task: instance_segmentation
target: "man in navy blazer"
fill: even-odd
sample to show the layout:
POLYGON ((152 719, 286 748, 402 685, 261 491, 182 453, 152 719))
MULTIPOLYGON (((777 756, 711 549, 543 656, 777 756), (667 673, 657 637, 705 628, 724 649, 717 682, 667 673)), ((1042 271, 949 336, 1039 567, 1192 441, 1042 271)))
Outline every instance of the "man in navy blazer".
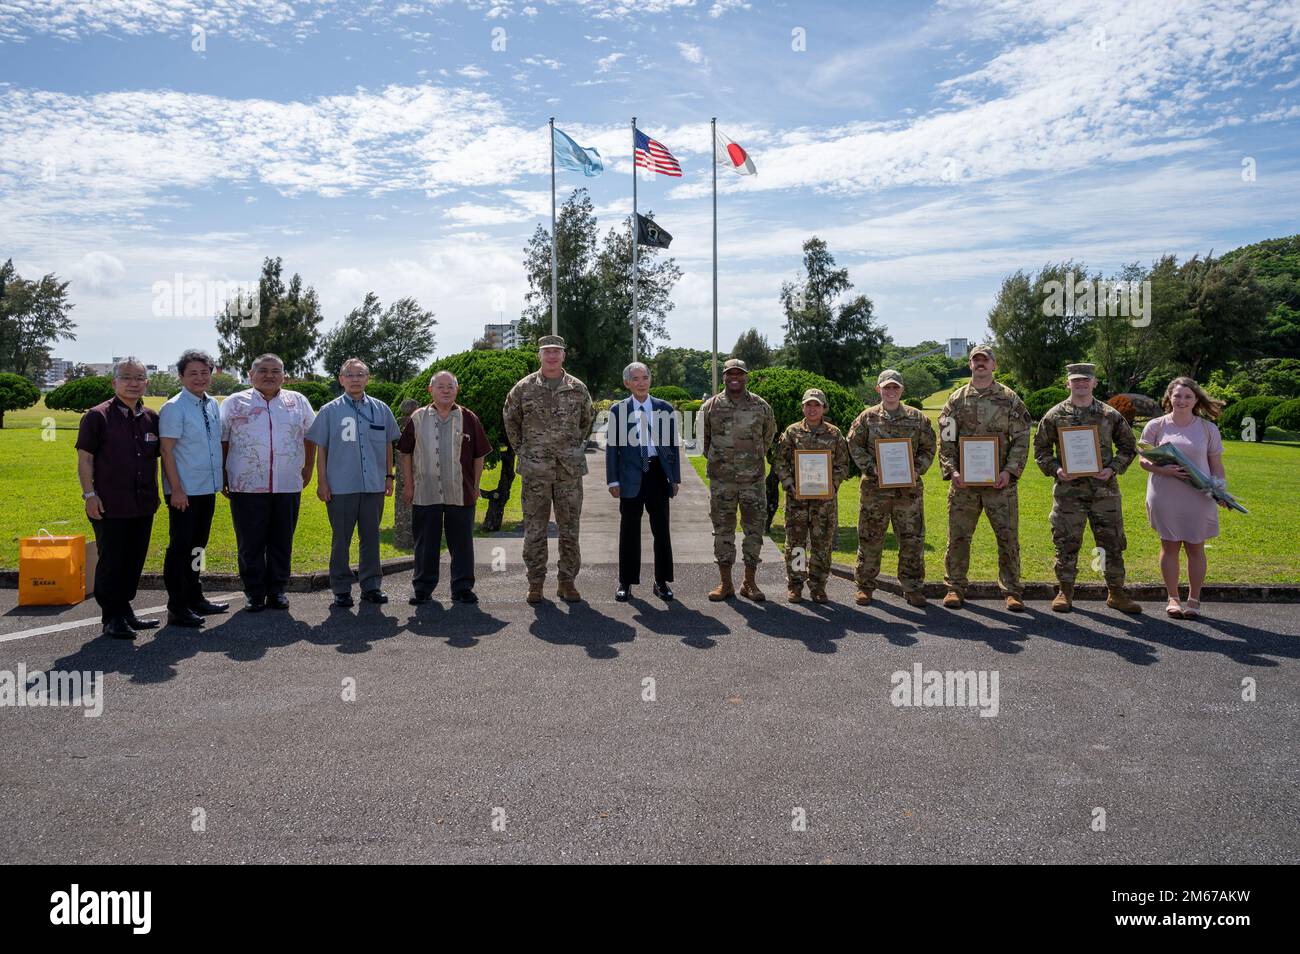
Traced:
POLYGON ((623 377, 631 396, 610 406, 607 426, 606 473, 610 495, 619 499, 620 513, 618 602, 630 599, 631 585, 640 583, 641 557, 641 516, 647 511, 654 543, 654 594, 666 601, 672 600, 673 565, 669 523, 669 500, 677 494, 681 480, 676 414, 670 403, 650 396, 651 375, 645 363, 634 362, 626 366, 623 377))

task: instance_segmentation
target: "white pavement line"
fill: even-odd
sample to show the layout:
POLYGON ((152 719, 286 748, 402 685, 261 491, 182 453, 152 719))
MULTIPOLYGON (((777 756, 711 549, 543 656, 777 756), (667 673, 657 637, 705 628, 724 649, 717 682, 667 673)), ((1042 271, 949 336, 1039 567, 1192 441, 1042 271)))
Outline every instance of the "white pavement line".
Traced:
MULTIPOLYGON (((0 643, 71 630, 91 625, 102 625, 102 617, 93 617, 85 619, 30 629, 8 634, 0 635, 0 643)), ((244 592, 228 594, 223 594, 212 598, 214 602, 227 601, 245 598, 244 592)), ((137 610, 136 615, 165 612, 167 607, 164 603, 160 606, 149 607, 137 610)))

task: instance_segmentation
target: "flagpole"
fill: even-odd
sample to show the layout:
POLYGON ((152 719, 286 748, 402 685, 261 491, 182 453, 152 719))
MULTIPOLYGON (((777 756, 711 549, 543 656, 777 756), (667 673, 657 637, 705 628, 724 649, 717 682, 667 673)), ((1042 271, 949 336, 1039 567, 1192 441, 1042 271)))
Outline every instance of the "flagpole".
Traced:
POLYGON ((551 199, 552 227, 551 232, 552 240, 551 259, 551 302, 552 322, 551 335, 558 335, 558 301, 557 297, 558 271, 558 245, 556 227, 555 154, 554 133, 554 117, 551 117, 549 123, 551 135, 550 151, 551 155, 551 199))
POLYGON ((717 289, 717 187, 716 116, 711 121, 711 138, 710 151, 713 157, 712 176, 713 231, 712 236, 713 270, 712 359, 711 365, 712 385, 711 394, 716 394, 718 389, 718 352, 717 289))
POLYGON ((641 326, 637 319, 637 117, 632 116, 632 123, 632 360, 637 361, 637 339, 641 326))

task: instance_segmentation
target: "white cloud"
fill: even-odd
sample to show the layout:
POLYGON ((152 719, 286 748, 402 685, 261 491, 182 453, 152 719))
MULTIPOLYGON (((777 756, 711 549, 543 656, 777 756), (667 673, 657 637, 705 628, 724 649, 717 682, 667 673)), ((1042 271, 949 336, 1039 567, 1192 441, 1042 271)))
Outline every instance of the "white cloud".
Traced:
POLYGON ((703 52, 701 47, 695 44, 683 42, 678 42, 676 45, 679 52, 683 59, 693 64, 700 65, 707 65, 708 61, 703 52))
POLYGON ((475 80, 482 79, 490 75, 487 71, 476 65, 471 64, 456 70, 456 74, 466 78, 475 80))
POLYGON ((597 73, 603 73, 609 71, 618 61, 627 55, 620 52, 615 52, 597 60, 597 73))
POLYGON ((69 268, 68 277, 83 284, 88 288, 95 291, 106 291, 121 280, 127 271, 120 259, 110 253, 99 251, 93 251, 87 253, 69 268))

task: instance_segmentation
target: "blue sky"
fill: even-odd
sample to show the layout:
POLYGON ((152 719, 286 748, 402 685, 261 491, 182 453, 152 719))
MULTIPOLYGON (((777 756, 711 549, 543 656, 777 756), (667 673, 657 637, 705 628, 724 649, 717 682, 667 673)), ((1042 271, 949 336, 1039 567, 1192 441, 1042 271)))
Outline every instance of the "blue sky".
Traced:
POLYGON ((384 302, 409 294, 437 313, 439 354, 466 349, 489 321, 518 316, 525 290, 521 250, 538 222, 550 223, 547 118, 606 158, 606 174, 595 181, 561 172, 557 188, 590 187, 603 231, 631 209, 630 116, 677 155, 686 175, 640 180, 640 199, 675 237, 671 252, 683 269, 664 345, 709 347, 711 290, 709 118, 753 155, 756 178, 719 171, 719 344, 725 350, 750 326, 781 342, 780 283, 797 275, 802 241, 821 235, 898 342, 985 334, 987 311, 1005 274, 1070 256, 1104 272, 1171 252, 1181 257, 1296 232, 1300 208, 1300 3, 1013 0, 867 4, 584 0, 518 3, 240 0, 7 0, 0 4, 0 252, 30 278, 51 270, 68 280, 80 337, 55 353, 88 362, 130 352, 163 365, 188 346, 216 347, 210 317, 155 317, 152 290, 158 281, 253 282, 264 256, 279 256, 319 292, 328 328, 374 289, 384 302))

